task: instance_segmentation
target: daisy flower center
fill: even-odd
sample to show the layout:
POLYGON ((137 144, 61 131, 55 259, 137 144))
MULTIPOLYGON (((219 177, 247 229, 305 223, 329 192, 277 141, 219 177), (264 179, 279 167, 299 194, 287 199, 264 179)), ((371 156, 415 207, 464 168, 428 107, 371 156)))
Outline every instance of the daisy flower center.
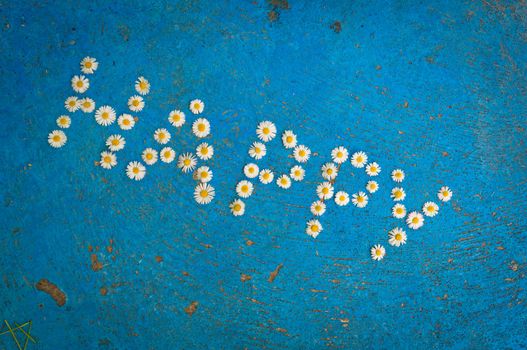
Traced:
POLYGON ((151 153, 147 153, 149 154, 146 154, 146 158, 149 160, 150 160, 154 157, 153 156, 151 153))
POLYGON ((262 179, 268 180, 270 176, 270 174, 268 173, 264 173, 262 177, 264 178, 262 179))
POLYGON ((319 227, 316 225, 311 225, 311 227, 310 227, 313 232, 317 232, 319 231, 319 227))
POLYGON ((294 176, 300 176, 301 174, 300 170, 295 170, 294 174, 296 175, 294 176))
POLYGON ((433 206, 430 206, 426 209, 430 212, 433 212, 434 211, 434 207, 433 206))
POLYGON ((90 68, 92 67, 92 62, 91 61, 87 61, 86 63, 85 61, 85 67, 89 69, 90 68))
POLYGON ((341 196, 339 197, 340 201, 344 201, 345 200, 345 196, 341 196))
POLYGON ((254 167, 253 169, 252 167, 248 169, 249 174, 250 173, 254 173, 254 167))
POLYGON ((270 129, 268 127, 264 127, 262 131, 263 131, 263 133, 267 135, 268 134, 270 133, 270 129))
POLYGON ((136 99, 132 101, 132 105, 136 107, 139 105, 139 100, 136 99))
POLYGON ((403 194, 399 191, 396 191, 394 194, 395 198, 400 198, 402 195, 403 194))
POLYGON ((360 197, 357 197, 357 201, 360 203, 361 203, 365 200, 364 199, 362 196, 358 196, 360 197))
POLYGON ((123 121, 123 125, 127 125, 126 126, 130 125, 130 120, 128 119, 124 119, 123 121))
POLYGON ((233 210, 235 211, 239 211, 241 210, 241 206, 240 204, 236 204, 233 206, 233 210))
POLYGON ((413 219, 412 217, 412 222, 413 224, 417 224, 419 221, 418 217, 414 217, 413 219))
POLYGON ((287 179, 286 178, 282 178, 281 180, 281 184, 285 185, 286 183, 287 185, 287 179))
POLYGON ((337 154, 337 158, 339 158, 343 157, 343 153, 339 151, 337 154))
POLYGON ((83 104, 84 107, 87 108, 91 107, 91 102, 87 101, 86 100, 83 104))
POLYGON ((200 109, 200 104, 199 103, 195 103, 194 106, 195 109, 200 109))
POLYGON ((76 102, 72 100, 70 102, 69 100, 69 105, 70 107, 74 107, 76 104, 76 102))
POLYGON ((138 174, 139 172, 139 168, 138 167, 134 167, 132 171, 134 174, 138 174))
POLYGON ((204 171, 201 173, 201 177, 203 178, 207 178, 208 176, 208 172, 204 171))
POLYGON ((147 85, 145 81, 140 81, 139 86, 141 89, 146 89, 147 87, 147 85))
POLYGON ((111 161, 111 157, 109 156, 105 156, 103 159, 104 162, 106 163, 110 163, 111 161))
POLYGON ((399 207, 399 208, 396 209, 396 213, 398 214, 402 214, 403 213, 403 209, 399 207))
POLYGON ((356 160, 357 160, 357 162, 361 163, 363 160, 364 159, 360 156, 358 156, 356 160))
POLYGON ((378 256, 381 256, 382 255, 382 251, 380 249, 376 249, 375 253, 377 257, 378 256))
POLYGON ((190 159, 185 159, 183 163, 184 163, 185 166, 189 166, 191 162, 190 159))
POLYGON ((259 154, 261 151, 262 150, 258 147, 257 146, 254 150, 256 154, 259 154))
POLYGON ((327 168, 327 174, 330 175, 333 173, 333 169, 329 168, 328 170, 327 168))
POLYGON ((286 142, 289 143, 291 143, 293 141, 293 137, 291 136, 287 136, 286 138, 286 142))
POLYGON ((178 122, 180 120, 180 116, 176 114, 176 115, 173 116, 172 119, 174 122, 178 122))
POLYGON ((395 235, 395 239, 398 241, 400 241, 402 239, 402 235, 398 233, 395 235))
POLYGON ((206 128, 204 124, 199 124, 198 127, 198 131, 202 132, 205 131, 205 127, 206 128))
POLYGON ((322 193, 324 194, 328 194, 329 190, 326 186, 325 188, 322 189, 322 193))
POLYGON ((109 115, 109 113, 107 112, 103 112, 101 115, 102 118, 104 119, 108 119, 109 115))
POLYGON ((111 143, 113 143, 111 144, 115 146, 119 145, 119 140, 117 139, 113 139, 111 143))
POLYGON ((318 211, 322 211, 320 210, 322 209, 320 205, 316 205, 318 206, 315 206, 315 209, 318 213, 318 211))
POLYGON ((171 152, 170 151, 166 151, 164 154, 165 158, 169 158, 171 156, 171 152))
POLYGON ((53 141, 55 142, 59 142, 61 138, 60 137, 59 135, 55 135, 54 137, 53 135, 53 141))
POLYGON ((442 195, 443 193, 443 196, 447 197, 449 195, 448 191, 443 191, 442 195))
POLYGON ((202 155, 207 155, 208 153, 208 148, 204 147, 202 147, 200 152, 201 152, 202 155))
POLYGON ((208 197, 208 193, 209 194, 207 190, 202 190, 200 191, 200 195, 203 199, 204 198, 208 197))
POLYGON ((306 154, 307 153, 303 150, 300 150, 299 152, 299 156, 304 157, 306 154))
POLYGON ((248 192, 248 186, 247 185, 243 185, 241 188, 242 192, 248 192))
POLYGON ((163 133, 159 133, 158 137, 161 139, 164 139, 165 138, 165 134, 163 133))
POLYGON ((375 167, 371 167, 370 170, 372 172, 377 172, 377 168, 375 167))
POLYGON ((83 87, 84 83, 83 84, 82 80, 78 80, 80 81, 77 81, 76 86, 80 88, 81 87, 83 87))

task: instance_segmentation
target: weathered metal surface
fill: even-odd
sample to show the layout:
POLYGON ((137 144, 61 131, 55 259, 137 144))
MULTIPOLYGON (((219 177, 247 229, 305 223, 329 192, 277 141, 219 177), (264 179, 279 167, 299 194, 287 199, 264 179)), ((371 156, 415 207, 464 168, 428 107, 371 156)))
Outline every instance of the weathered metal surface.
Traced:
MULTIPOLYGON (((0 251, 0 317, 20 323, 33 320, 32 334, 39 339, 37 348, 157 349, 178 348, 527 348, 526 271, 526 117, 527 7, 524 2, 472 1, 428 2, 312 1, 75 2, 4 1, 0 3, 1 101, 2 140, 0 176, 2 192, 0 251), (168 127, 168 112, 197 97, 206 101, 205 116, 211 119, 216 157, 211 161, 217 195, 212 205, 200 207, 192 199, 194 181, 171 165, 159 164, 149 168, 145 180, 133 184, 124 174, 124 165, 154 143, 151 134, 159 126, 168 127), (45 140, 71 91, 68 80, 78 72, 78 61, 87 54, 101 61, 87 95, 124 113, 136 76, 145 75, 153 85, 136 128, 126 133, 127 147, 118 154, 119 166, 110 172, 93 166, 106 138, 118 127, 102 128, 82 112, 74 113, 67 146, 59 150, 50 149, 45 140), (318 154, 306 165, 307 179, 286 191, 257 185, 244 217, 232 218, 227 208, 243 169, 258 120, 272 119, 281 131, 292 127, 301 141, 318 154), (379 179, 381 188, 365 209, 329 207, 322 221, 325 230, 315 241, 303 233, 319 175, 318 169, 336 145, 365 151, 384 168, 379 179), (407 207, 417 209, 444 184, 454 189, 454 198, 418 231, 409 233, 409 243, 398 249, 388 246, 387 231, 400 223, 390 217, 389 172, 397 166, 406 170, 407 207), (34 284, 46 278, 67 294, 66 304, 61 308, 34 284), (377 242, 387 246, 387 257, 378 264, 369 258, 369 247, 377 242)), ((262 163, 285 173, 294 162, 276 139, 262 163)), ((366 175, 346 164, 336 186, 352 193, 365 186, 366 175)), ((188 124, 171 141, 177 153, 193 150, 198 142, 190 133, 188 124)), ((13 348, 9 338, 0 338, 2 346, 13 348)))

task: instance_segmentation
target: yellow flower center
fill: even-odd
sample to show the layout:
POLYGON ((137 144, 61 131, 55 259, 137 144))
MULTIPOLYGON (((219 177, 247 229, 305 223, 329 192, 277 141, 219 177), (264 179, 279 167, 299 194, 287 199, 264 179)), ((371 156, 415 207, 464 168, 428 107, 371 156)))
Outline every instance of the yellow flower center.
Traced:
POLYGON ((316 205, 315 207, 315 211, 319 212, 320 210, 321 212, 322 208, 320 205, 316 205))
POLYGON ((363 157, 362 156, 358 156, 356 159, 356 160, 358 163, 362 163, 363 161, 363 157))
POLYGON ((209 194, 207 190, 202 190, 200 191, 200 195, 203 199, 204 198, 208 197, 209 194))
POLYGON ((263 133, 267 135, 268 134, 270 133, 270 129, 268 127, 264 127, 262 131, 263 131, 263 133))
POLYGON ((106 156, 103 158, 103 162, 105 163, 109 163, 111 162, 111 158, 110 156, 106 156))
POLYGON ((236 211, 236 212, 241 210, 241 205, 237 203, 233 206, 233 210, 236 211))
POLYGON ((281 180, 281 184, 284 185, 286 185, 288 182, 286 178, 282 178, 281 180))
POLYGON ((205 179, 206 178, 208 177, 208 173, 207 171, 203 171, 201 174, 201 178, 205 179))
POLYGON ((358 196, 360 197, 357 197, 357 201, 360 203, 361 203, 365 200, 364 199, 362 196, 358 196))
POLYGON ((247 185, 243 185, 241 188, 241 191, 244 192, 248 192, 249 189, 247 185))
POLYGON ((54 135, 52 139, 54 142, 59 142, 61 139, 62 138, 58 135, 54 135))
POLYGON ((291 136, 287 136, 286 138, 286 142, 289 143, 293 142, 293 137, 291 136))
POLYGON ((84 101, 83 103, 83 107, 87 108, 91 107, 91 102, 89 101, 84 101))
POLYGON ((432 206, 428 206, 427 210, 430 212, 432 212, 436 209, 432 206))
POLYGON ((165 159, 166 158, 170 158, 171 156, 171 152, 169 151, 165 151, 164 154, 165 159))
POLYGON ((253 167, 249 167, 248 172, 252 174, 253 172, 254 174, 255 169, 253 167))
POLYGON ((402 197, 402 192, 400 191, 395 191, 394 193, 394 197, 398 199, 402 197))
POLYGON ((206 147, 202 147, 200 153, 203 155, 207 155, 208 153, 208 148, 206 147))
POLYGON ((412 217, 412 222, 413 224, 417 224, 419 222, 419 218, 418 217, 414 217, 413 219, 412 217))
POLYGON ((326 187, 325 186, 322 190, 323 195, 324 194, 328 194, 329 193, 329 189, 326 187))
POLYGON ((180 120, 181 119, 179 114, 175 114, 172 116, 172 120, 175 122, 179 122, 180 120))
POLYGON ((139 106, 139 101, 138 99, 135 99, 132 101, 132 105, 135 107, 139 106))
POLYGON ((402 235, 399 233, 398 232, 395 236, 395 238, 398 242, 399 241, 402 239, 402 235))
POLYGON ((107 119, 109 118, 109 114, 108 112, 104 112, 101 114, 101 118, 103 119, 107 119))
POLYGON ((343 153, 339 151, 338 153, 337 151, 337 158, 342 158, 343 157, 343 153))
POLYGON ((448 197, 449 193, 448 191, 443 191, 442 193, 444 197, 448 197))
POLYGON ((204 132, 206 128, 205 124, 201 124, 203 123, 199 124, 197 128, 199 130, 197 131, 204 132))
POLYGON ((299 156, 302 157, 304 157, 306 154, 305 150, 300 150, 299 152, 299 156))
POLYGON ((370 167, 370 171, 373 173, 376 173, 377 172, 377 168, 375 166, 371 166, 373 167, 370 167))
POLYGON ((119 139, 116 138, 112 140, 111 143, 113 146, 118 146, 119 144, 119 139))
POLYGON ((70 100, 68 104, 69 104, 70 107, 74 107, 76 105, 76 101, 74 100, 70 100))
POLYGON ((143 80, 142 79, 139 83, 139 86, 141 90, 143 90, 147 89, 147 83, 143 80))
POLYGON ((398 214, 402 214, 403 213, 403 209, 401 207, 397 207, 399 208, 396 208, 396 213, 398 214))
POLYGON ((376 249, 375 254, 377 256, 381 256, 382 255, 382 251, 380 249, 376 249))
POLYGON ((333 173, 333 169, 329 168, 326 170, 326 171, 328 175, 331 175, 333 173))
POLYGON ((199 110, 201 106, 199 103, 195 103, 194 105, 194 109, 199 110))
POLYGON ((300 177, 301 175, 301 171, 300 170, 296 170, 295 169, 294 174, 296 177, 300 177))
POLYGON ((319 228, 318 225, 311 225, 310 230, 311 228, 311 231, 315 232, 319 232, 319 228))
POLYGON ((129 126, 131 122, 130 121, 129 119, 123 119, 122 123, 124 124, 122 125, 129 126))
POLYGON ((132 171, 134 174, 138 174, 139 172, 139 168, 138 167, 134 167, 132 171))
POLYGON ((85 65, 85 67, 89 69, 92 68, 92 62, 90 61, 86 61, 84 65, 85 65))
POLYGON ((340 201, 345 201, 345 196, 342 195, 339 197, 340 201))
POLYGON ((261 153, 261 149, 259 147, 255 147, 254 151, 255 151, 256 154, 260 154, 261 153))
POLYGON ((146 156, 147 161, 148 160, 152 160, 153 158, 153 154, 151 153, 147 153, 146 156))
POLYGON ((191 164, 191 160, 189 159, 185 159, 183 162, 185 166, 189 166, 191 164))
POLYGON ((82 80, 79 80, 76 82, 76 86, 80 88, 84 86, 84 84, 82 80))
POLYGON ((268 173, 264 173, 262 176, 262 177, 264 180, 268 180, 270 176, 270 174, 268 173))

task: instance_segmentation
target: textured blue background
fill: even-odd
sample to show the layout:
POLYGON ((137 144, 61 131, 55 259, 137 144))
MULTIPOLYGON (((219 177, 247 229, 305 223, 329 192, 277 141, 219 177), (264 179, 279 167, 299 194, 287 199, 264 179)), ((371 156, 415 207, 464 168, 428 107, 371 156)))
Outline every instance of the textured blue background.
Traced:
MULTIPOLYGON (((392 2, 348 1, 303 2, 267 1, 82 2, 10 1, 0 1, 1 151, 0 318, 20 322, 33 320, 39 349, 298 348, 527 348, 526 271, 526 119, 527 5, 517 1, 396 1, 392 2), (211 120, 216 156, 212 162, 217 197, 210 206, 198 206, 192 199, 194 181, 171 165, 156 164, 141 183, 126 179, 123 167, 146 147, 155 145, 151 135, 158 126, 171 128, 166 120, 169 110, 186 107, 192 98, 202 98, 206 104, 204 116, 211 120), (127 147, 118 154, 119 165, 110 172, 94 166, 107 136, 119 130, 116 124, 106 129, 97 125, 92 116, 75 112, 67 146, 54 151, 45 140, 71 91, 69 80, 86 54, 97 58, 100 64, 87 95, 124 113, 136 76, 145 75, 153 85, 136 128, 126 133, 127 147), (291 127, 316 154, 307 165, 307 180, 286 191, 258 185, 243 218, 233 218, 227 210, 242 171, 257 122, 272 119, 281 131, 291 127), (330 150, 337 145, 367 152, 384 170, 379 178, 381 188, 366 209, 330 207, 322 220, 325 230, 315 241, 303 233, 322 163, 328 160, 330 150), (406 170, 407 207, 417 209, 444 184, 454 189, 454 199, 419 231, 409 232, 408 244, 398 249, 387 245, 387 231, 399 223, 390 217, 389 171, 397 166, 406 170), (56 283, 69 297, 62 309, 33 286, 41 277, 56 283), (378 264, 369 259, 369 247, 382 242, 387 248, 387 257, 378 264), (101 271, 92 271, 90 258, 93 252, 104 266, 101 271), (282 263, 283 267, 273 283, 268 282, 269 273, 282 263), (192 317, 183 311, 193 301, 200 303, 192 317), (330 27, 336 21, 342 22, 340 34, 330 27), (253 277, 242 283, 241 273, 253 277)), ((276 139, 269 147, 269 155, 261 162, 282 173, 295 163, 276 139)), ((364 187, 368 177, 346 164, 336 186, 354 192, 364 187)), ((192 151, 199 142, 191 135, 188 122, 170 141, 176 152, 192 151)), ((0 347, 14 348, 11 339, 1 336, 0 347)))

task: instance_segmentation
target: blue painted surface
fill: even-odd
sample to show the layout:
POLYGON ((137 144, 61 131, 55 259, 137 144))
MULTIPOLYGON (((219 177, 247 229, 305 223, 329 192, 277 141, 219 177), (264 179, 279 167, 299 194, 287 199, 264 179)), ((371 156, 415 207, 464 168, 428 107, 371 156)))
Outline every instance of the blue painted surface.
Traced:
MULTIPOLYGON (((527 7, 523 3, 486 1, 396 2, 343 1, 271 3, 262 1, 86 2, 1 1, 0 6, 1 98, 1 159, 0 316, 13 322, 33 321, 39 349, 298 348, 527 348, 526 271, 526 117, 527 7), (192 98, 202 98, 206 104, 204 116, 211 119, 216 157, 211 161, 217 195, 212 205, 200 207, 192 199, 194 181, 171 165, 155 164, 140 184, 125 178, 125 163, 138 158, 143 148, 155 145, 151 136, 156 127, 168 127, 168 111, 185 107, 192 98), (136 128, 125 134, 127 147, 118 154, 119 165, 110 172, 94 166, 107 136, 118 131, 118 127, 100 128, 91 116, 75 112, 67 146, 54 151, 45 140, 71 91, 69 80, 86 54, 97 58, 100 64, 87 95, 124 113, 136 77, 143 74, 153 85, 136 128), (301 141, 318 154, 306 165, 307 179, 286 191, 257 185, 243 218, 233 218, 227 204, 235 197, 234 186, 240 179, 257 122, 272 119, 280 131, 293 128, 301 141), (339 145, 366 152, 384 168, 379 179, 381 187, 366 209, 329 207, 322 220, 325 229, 315 241, 303 233, 322 163, 329 160, 330 149, 339 145), (397 249, 387 245, 387 231, 400 223, 390 217, 389 172, 397 166, 406 170, 407 208, 417 209, 444 184, 454 189, 454 199, 419 231, 409 233, 409 244, 397 249), (37 291, 33 285, 43 277, 55 283, 67 294, 67 304, 59 309, 48 295, 37 291), (369 259, 369 247, 377 242, 387 246, 387 257, 378 264, 369 259), (104 266, 99 272, 91 269, 90 254, 95 254, 104 266), (193 300, 200 304, 192 317, 183 311, 193 300), (284 266, 272 284, 266 280, 279 263, 284 266), (340 20, 340 34, 329 27, 340 20), (253 278, 242 283, 241 273, 253 278), (111 238, 113 251, 106 250, 111 238)), ((260 162, 284 173, 295 163, 276 138, 269 146, 269 155, 260 162)), ((367 176, 346 164, 336 186, 352 193, 364 187, 367 176)), ((187 123, 180 133, 174 130, 172 144, 177 152, 192 151, 198 143, 187 123)), ((1 337, 1 346, 15 348, 10 339, 1 337)))

